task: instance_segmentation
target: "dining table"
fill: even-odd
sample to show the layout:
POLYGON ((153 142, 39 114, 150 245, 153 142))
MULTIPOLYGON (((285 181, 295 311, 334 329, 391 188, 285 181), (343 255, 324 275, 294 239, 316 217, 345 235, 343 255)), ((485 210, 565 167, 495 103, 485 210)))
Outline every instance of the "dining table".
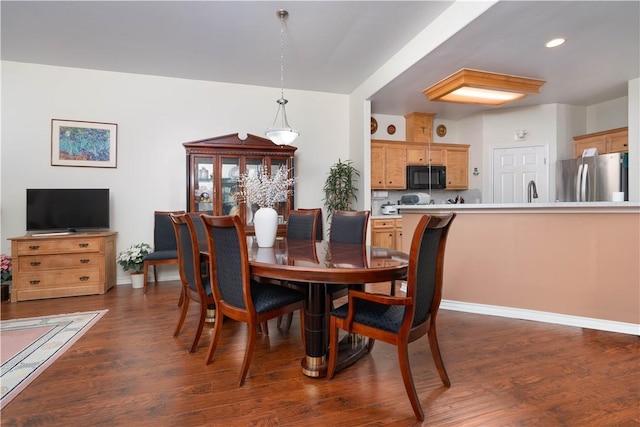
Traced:
MULTIPOLYGON (((305 355, 301 362, 303 373, 310 377, 317 378, 326 376, 328 347, 328 314, 326 296, 332 286, 347 285, 351 287, 360 287, 369 283, 391 282, 406 279, 410 255, 396 250, 360 244, 335 243, 323 240, 291 240, 278 237, 273 247, 259 247, 254 237, 250 235, 247 239, 248 254, 251 274, 261 278, 293 283, 299 286, 306 286, 308 290, 304 313, 305 355)), ((354 363, 368 352, 363 339, 347 334, 340 343, 337 370, 342 369, 354 363)))

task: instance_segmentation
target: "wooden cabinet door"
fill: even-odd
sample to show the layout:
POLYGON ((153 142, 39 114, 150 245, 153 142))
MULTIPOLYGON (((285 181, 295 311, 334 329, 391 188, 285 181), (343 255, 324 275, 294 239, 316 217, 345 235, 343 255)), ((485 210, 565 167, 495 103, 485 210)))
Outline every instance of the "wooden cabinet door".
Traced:
POLYGON ((391 146, 386 146, 386 168, 385 175, 386 181, 385 181, 387 189, 406 189, 406 148, 403 146, 399 147, 391 146))
POLYGON ((427 150, 425 147, 413 146, 407 146, 406 153, 407 161, 407 165, 427 165, 427 150))
POLYGON ((396 218, 394 231, 395 235, 395 245, 394 249, 401 251, 402 251, 403 248, 402 243, 402 219, 397 219, 396 218))
POLYGON ((446 149, 442 147, 438 147, 432 144, 427 147, 427 153, 431 165, 447 165, 447 153, 446 149))
POLYGON ((395 219, 377 219, 371 221, 372 239, 372 245, 374 246, 386 248, 393 249, 395 244, 395 219))
POLYGON ((583 151, 590 148, 596 148, 599 154, 603 154, 607 152, 606 143, 605 137, 601 136, 592 137, 578 140, 575 141, 574 146, 574 154, 576 158, 582 157, 583 151))
POLYGON ((611 133, 608 138, 607 145, 607 153, 620 152, 626 152, 629 150, 628 143, 628 128, 623 130, 617 131, 611 133))
POLYGON ((446 189, 464 189, 468 188, 468 148, 453 148, 449 147, 447 150, 447 180, 446 189))
POLYGON ((385 156, 385 150, 383 146, 375 144, 372 144, 371 149, 371 183, 372 189, 385 189, 385 171, 386 167, 385 156))

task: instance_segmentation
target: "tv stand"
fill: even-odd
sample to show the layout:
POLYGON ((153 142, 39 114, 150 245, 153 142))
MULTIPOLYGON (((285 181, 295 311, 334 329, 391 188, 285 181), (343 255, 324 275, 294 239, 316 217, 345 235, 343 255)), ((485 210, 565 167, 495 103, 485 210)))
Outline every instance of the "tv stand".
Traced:
POLYGON ((19 237, 10 238, 12 247, 13 275, 11 295, 11 302, 71 296, 103 294, 116 284, 116 253, 115 242, 117 233, 108 231, 88 234, 71 232, 51 233, 40 233, 19 237))

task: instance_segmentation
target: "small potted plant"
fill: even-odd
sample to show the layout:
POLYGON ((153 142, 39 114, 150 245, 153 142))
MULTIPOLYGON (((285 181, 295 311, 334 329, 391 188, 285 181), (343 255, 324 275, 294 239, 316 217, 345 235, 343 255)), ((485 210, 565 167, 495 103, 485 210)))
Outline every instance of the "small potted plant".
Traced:
POLYGON ((12 264, 11 257, 5 254, 0 254, 0 271, 1 293, 1 300, 4 301, 9 299, 10 291, 12 276, 12 264))
POLYGON ((117 261, 125 272, 131 270, 132 288, 140 288, 144 287, 143 266, 144 257, 151 252, 151 246, 146 243, 140 243, 131 246, 125 250, 119 253, 117 261))

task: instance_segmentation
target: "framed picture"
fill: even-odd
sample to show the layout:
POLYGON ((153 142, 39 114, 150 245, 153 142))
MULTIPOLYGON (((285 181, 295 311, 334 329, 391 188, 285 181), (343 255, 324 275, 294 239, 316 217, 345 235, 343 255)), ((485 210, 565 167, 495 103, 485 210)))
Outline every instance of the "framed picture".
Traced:
POLYGON ((51 132, 51 166, 95 167, 115 168, 117 156, 117 124, 94 122, 52 119, 51 132))

